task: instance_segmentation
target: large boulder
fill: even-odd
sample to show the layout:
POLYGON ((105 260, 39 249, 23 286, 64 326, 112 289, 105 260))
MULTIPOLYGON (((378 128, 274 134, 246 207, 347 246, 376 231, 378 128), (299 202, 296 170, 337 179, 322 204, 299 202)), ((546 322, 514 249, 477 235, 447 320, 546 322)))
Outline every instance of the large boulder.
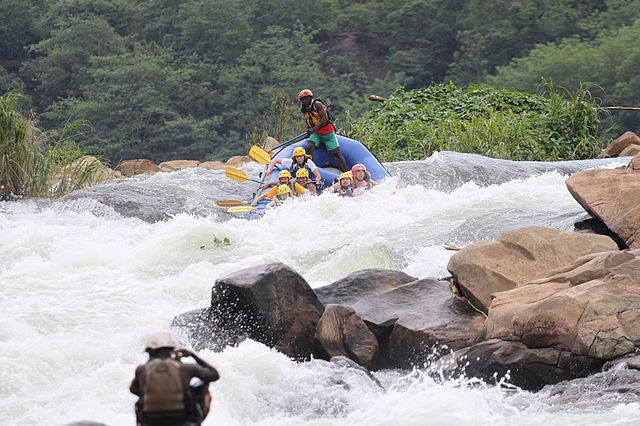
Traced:
POLYGON ((597 253, 581 257, 573 264, 551 276, 520 285, 516 288, 495 294, 486 322, 479 335, 481 342, 456 352, 440 361, 447 371, 488 379, 494 375, 507 377, 511 383, 534 391, 544 385, 595 373, 605 362, 633 353, 640 344, 640 330, 637 325, 640 321, 640 250, 597 253))
POLYGON ((567 179, 566 184, 569 191, 576 200, 589 214, 602 222, 630 248, 640 248, 639 232, 640 228, 640 171, 640 157, 635 156, 626 169, 592 169, 574 173, 567 179))
POLYGON ((546 227, 527 227, 505 233, 496 241, 479 241, 466 246, 451 257, 448 264, 448 269, 462 295, 476 308, 487 313, 492 300, 492 294, 512 289, 520 284, 550 275, 550 271, 572 264, 578 258, 587 254, 613 250, 619 248, 611 238, 602 235, 583 233, 572 233, 546 227))
MULTIPOLYGON (((353 309, 358 318, 362 319, 376 337, 379 345, 379 353, 375 355, 373 362, 367 364, 379 368, 409 368, 429 361, 444 351, 461 348, 473 344, 484 321, 484 316, 471 307, 466 301, 455 297, 448 281, 433 279, 418 280, 403 273, 381 269, 370 269, 356 272, 332 284, 315 290, 324 304, 334 304, 353 309)), ((334 327, 333 335, 337 335, 341 329, 334 327)))
POLYGON ((636 155, 640 150, 640 137, 631 131, 627 131, 609 144, 596 158, 603 158, 623 156, 629 156, 636 155))
POLYGON ((354 272, 343 278, 329 285, 315 289, 315 292, 323 304, 339 304, 345 306, 352 306, 356 303, 364 299, 377 295, 385 293, 402 285, 416 280, 416 278, 399 271, 379 268, 373 268, 354 272))
POLYGON ((311 358, 312 340, 315 330, 324 308, 311 288, 302 276, 284 264, 275 263, 242 270, 217 280, 212 290, 211 308, 190 312, 175 318, 172 326, 181 329, 201 347, 211 347, 215 349, 224 344, 234 344, 246 338, 250 338, 274 348, 295 359, 302 360, 311 358))
POLYGON ((619 252, 615 251, 590 255, 579 259, 567 270, 543 279, 532 282, 509 291, 495 294, 482 334, 483 338, 519 341, 532 348, 555 346, 578 355, 607 360, 630 353, 640 344, 640 329, 636 326, 640 317, 640 250, 619 252))

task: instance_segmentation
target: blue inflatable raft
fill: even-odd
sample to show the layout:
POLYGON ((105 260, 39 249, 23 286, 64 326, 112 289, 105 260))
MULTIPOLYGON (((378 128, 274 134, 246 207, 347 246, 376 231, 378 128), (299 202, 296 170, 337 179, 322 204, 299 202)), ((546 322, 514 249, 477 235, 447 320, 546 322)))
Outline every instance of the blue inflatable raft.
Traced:
MULTIPOLYGON (((336 135, 340 146, 341 151, 349 167, 359 163, 364 164, 372 179, 379 183, 391 176, 384 167, 365 145, 358 141, 341 135, 336 135)), ((327 188, 333 184, 334 180, 338 178, 341 173, 338 167, 338 162, 334 155, 328 153, 323 144, 313 151, 313 161, 319 169, 322 180, 321 185, 323 188, 327 188)), ((307 145, 307 139, 300 141, 284 147, 272 154, 272 160, 276 158, 291 158, 295 147, 302 147, 306 149, 307 145)), ((250 212, 252 218, 261 216, 270 200, 265 198, 258 203, 257 210, 250 212)), ((277 176, 277 172, 285 168, 280 164, 277 163, 271 176, 277 176)), ((262 179, 268 166, 265 166, 265 168, 260 174, 260 178, 262 179)), ((261 193, 259 189, 253 195, 253 200, 261 193)))

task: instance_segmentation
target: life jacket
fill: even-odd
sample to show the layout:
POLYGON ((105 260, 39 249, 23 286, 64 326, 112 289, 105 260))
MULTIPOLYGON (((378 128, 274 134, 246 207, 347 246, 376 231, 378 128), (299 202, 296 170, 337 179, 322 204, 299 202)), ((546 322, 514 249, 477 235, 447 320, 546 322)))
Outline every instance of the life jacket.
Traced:
POLYGON ((368 185, 365 187, 361 187, 357 186, 356 184, 356 180, 355 176, 353 179, 354 181, 354 185, 356 185, 356 190, 357 189, 362 188, 366 190, 372 189, 373 185, 371 182, 371 174, 367 171, 365 171, 365 178, 362 180, 368 185))
POLYGON ((344 187, 342 185, 338 191, 338 195, 342 197, 352 197, 355 195, 352 187, 350 186, 344 187))
POLYGON ((330 133, 335 131, 333 124, 333 118, 330 114, 325 103, 321 99, 317 98, 312 100, 312 101, 308 108, 302 106, 301 109, 305 117, 308 129, 315 126, 321 121, 321 116, 316 107, 317 102, 320 102, 326 112, 328 123, 324 126, 318 129, 315 133, 322 134, 330 133))
POLYGON ((148 415, 164 412, 182 412, 186 417, 186 408, 184 394, 184 390, 180 378, 180 362, 173 359, 168 358, 166 359, 153 359, 145 365, 146 374, 146 378, 143 396, 143 414, 148 415))
POLYGON ((305 159, 302 165, 300 165, 294 160, 289 170, 290 170, 292 177, 295 177, 298 170, 302 168, 304 168, 308 170, 311 177, 312 173, 310 169, 307 165, 307 159, 305 155, 305 159))

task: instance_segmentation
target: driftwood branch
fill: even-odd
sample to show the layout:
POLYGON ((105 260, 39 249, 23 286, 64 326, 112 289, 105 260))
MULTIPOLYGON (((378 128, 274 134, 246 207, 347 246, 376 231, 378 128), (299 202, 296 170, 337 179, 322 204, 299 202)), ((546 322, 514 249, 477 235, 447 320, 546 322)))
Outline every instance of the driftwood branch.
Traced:
POLYGON ((631 110, 636 111, 640 110, 640 107, 633 107, 615 106, 612 106, 608 107, 598 107, 595 109, 606 110, 631 110))

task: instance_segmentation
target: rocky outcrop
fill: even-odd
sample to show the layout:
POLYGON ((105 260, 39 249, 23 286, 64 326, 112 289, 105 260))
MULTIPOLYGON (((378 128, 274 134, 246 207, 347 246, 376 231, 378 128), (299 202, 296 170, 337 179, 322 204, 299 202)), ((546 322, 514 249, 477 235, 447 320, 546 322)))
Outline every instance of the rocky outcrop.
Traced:
POLYGON ((197 167, 201 163, 196 160, 173 160, 160 163, 158 166, 162 172, 169 172, 178 171, 189 168, 197 167))
POLYGON ((163 162, 158 165, 151 160, 147 159, 136 159, 126 160, 121 163, 119 167, 122 176, 129 177, 139 174, 153 175, 159 172, 170 172, 183 170, 188 168, 201 167, 210 170, 224 170, 227 166, 236 167, 240 167, 244 163, 252 161, 248 156, 232 156, 225 162, 216 161, 200 162, 196 160, 175 160, 163 162))
POLYGON ((465 373, 491 380, 497 372, 508 373, 511 382, 519 386, 533 388, 571 378, 581 377, 596 371, 605 361, 633 353, 640 344, 640 251, 612 251, 587 255, 549 277, 522 284, 511 290, 495 293, 487 319, 478 337, 479 343, 449 356, 446 370, 459 373, 465 365, 465 373))
MULTIPOLYGON (((355 272, 334 283, 315 290, 321 301, 351 308, 367 325, 378 340, 379 348, 372 361, 367 365, 377 368, 410 368, 414 365, 424 364, 441 353, 467 346, 473 343, 484 322, 484 316, 475 310, 465 301, 455 297, 451 290, 449 281, 430 279, 418 280, 401 272, 381 269, 371 269, 355 272)), ((318 337, 320 345, 327 344, 318 337)), ((348 356, 348 351, 342 354, 348 356)))
POLYGON ((316 345, 315 354, 322 359, 330 359, 334 357, 345 356, 354 361, 359 365, 366 367, 373 367, 373 362, 379 350, 379 343, 376 337, 361 318, 357 315, 354 309, 338 305, 327 305, 316 329, 314 339, 316 345))
POLYGON ((547 276, 555 269, 569 265, 582 255, 618 249, 616 243, 610 238, 602 235, 567 232, 555 229, 539 227, 530 227, 513 230, 504 234, 496 241, 479 241, 469 245, 452 256, 447 267, 462 295, 474 306, 487 314, 492 301, 492 294, 512 289, 523 283, 547 276))

